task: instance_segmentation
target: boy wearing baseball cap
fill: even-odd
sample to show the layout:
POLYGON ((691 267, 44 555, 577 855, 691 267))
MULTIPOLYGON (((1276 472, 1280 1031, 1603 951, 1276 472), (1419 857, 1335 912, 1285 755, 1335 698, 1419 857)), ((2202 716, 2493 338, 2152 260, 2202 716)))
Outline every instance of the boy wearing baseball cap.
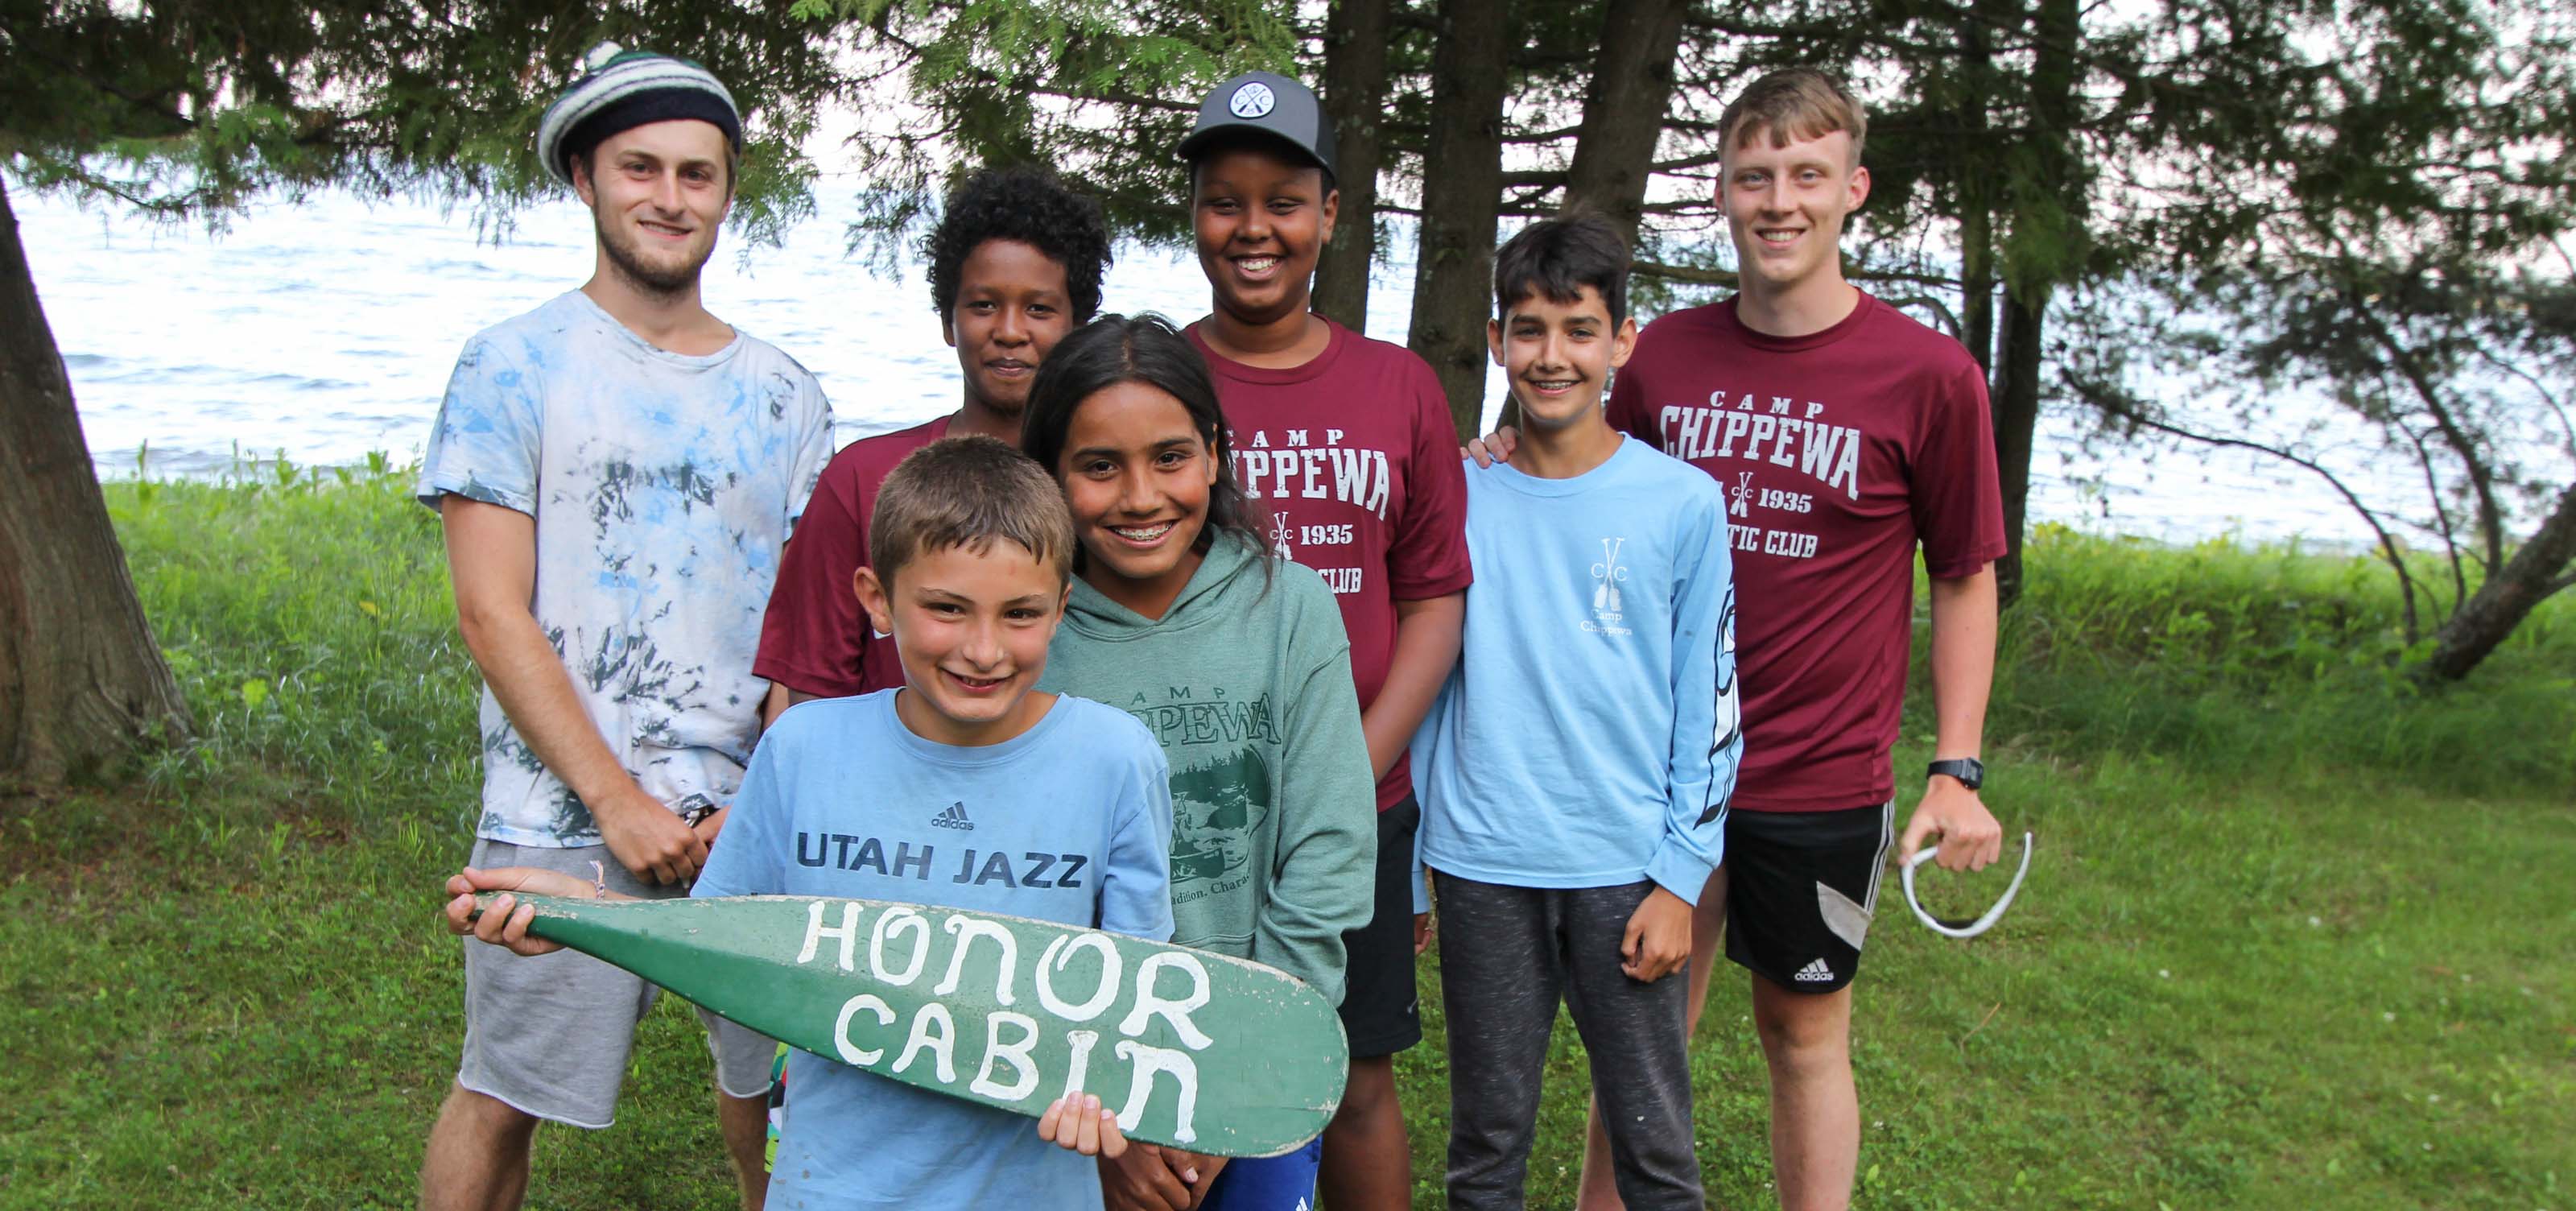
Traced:
MULTIPOLYGON (((588 72, 544 114, 537 143, 545 168, 590 207, 597 232, 594 275, 581 287, 475 335, 456 361, 416 490, 442 516, 462 635, 486 682, 480 712, 484 778, 471 865, 540 867, 637 898, 680 897, 707 858, 752 752, 764 684, 752 672, 753 648, 781 549, 831 450, 829 408, 815 379, 780 350, 730 327, 703 307, 698 283, 733 194, 742 127, 729 92, 704 69, 682 59, 603 46, 587 57, 588 72)), ((526 958, 479 944, 465 950, 465 1029, 460 1068, 425 1148, 421 1203, 428 1208, 514 1208, 525 1198, 531 1137, 541 1119, 591 1128, 610 1126, 637 1024, 658 990, 634 976, 583 955, 526 958)), ((759 1207, 771 1041, 708 1016, 722 1132, 748 1207, 759 1207)))
POLYGON ((1321 1187, 1326 1202, 1343 1211, 1410 1206, 1410 1153, 1394 1083, 1393 1055, 1420 1040, 1413 962, 1420 945, 1411 928, 1409 869, 1419 814, 1405 757, 1407 745, 1458 656, 1470 571, 1464 532, 1466 490, 1445 398, 1429 365, 1401 346, 1370 339, 1310 310, 1311 280, 1319 253, 1335 232, 1334 132, 1315 95, 1295 79, 1254 71, 1219 84, 1204 100, 1194 130, 1181 144, 1198 257, 1211 286, 1212 312, 1187 330, 1212 370, 1234 438, 1231 451, 1237 480, 1268 512, 1272 548, 1322 573, 1342 609, 1377 789, 1379 836, 1375 919, 1345 936, 1350 981, 1341 1009, 1354 1060, 1344 1103, 1322 1140, 1321 1187))

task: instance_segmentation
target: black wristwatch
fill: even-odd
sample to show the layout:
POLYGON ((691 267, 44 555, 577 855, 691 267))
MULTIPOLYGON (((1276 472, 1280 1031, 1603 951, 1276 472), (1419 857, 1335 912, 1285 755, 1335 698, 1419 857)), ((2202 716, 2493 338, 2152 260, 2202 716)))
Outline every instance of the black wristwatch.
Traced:
POLYGON ((1954 778, 1971 791, 1980 791, 1985 775, 1985 768, 1982 762, 1974 757, 1930 762, 1927 775, 1947 775, 1954 778))

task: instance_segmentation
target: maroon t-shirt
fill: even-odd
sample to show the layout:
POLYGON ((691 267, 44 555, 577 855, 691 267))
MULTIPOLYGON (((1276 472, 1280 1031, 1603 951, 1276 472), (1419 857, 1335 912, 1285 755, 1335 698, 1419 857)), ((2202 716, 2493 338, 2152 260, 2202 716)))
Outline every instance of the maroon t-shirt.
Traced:
POLYGON ((1741 324, 1733 300, 1672 313, 1647 326, 1613 386, 1607 414, 1613 425, 1709 472, 1727 495, 1739 608, 1737 650, 1743 697, 1745 749, 1732 807, 1777 812, 1846 809, 1885 802, 1893 792, 1890 748, 1898 733, 1911 637, 1913 556, 1919 540, 1932 577, 1971 576, 2007 551, 1987 395, 1982 371, 1962 346, 1864 293, 1852 315, 1823 332, 1795 338, 1768 337, 1741 324))
POLYGON ((902 686, 904 679, 892 638, 876 635, 854 592, 853 573, 868 562, 868 532, 878 491, 885 478, 905 456, 945 435, 950 420, 944 417, 918 426, 863 439, 839 451, 829 462, 787 545, 765 614, 754 669, 755 674, 793 690, 822 697, 846 697, 902 686))
MULTIPOLYGON (((1348 634, 1357 693, 1363 708, 1372 703, 1385 682, 1395 642, 1395 602, 1435 598, 1462 591, 1472 579, 1464 532, 1466 492, 1455 433, 1439 383, 1428 365, 1404 347, 1368 338, 1327 320, 1331 338, 1321 355, 1292 369, 1258 368, 1227 359, 1208 349, 1194 325, 1188 333, 1213 372, 1229 427, 1232 469, 1248 495, 1267 511, 1272 551, 1317 571, 1336 594, 1348 634)), ((1377 788, 1381 811, 1401 801, 1412 789, 1408 762, 1399 758, 1377 788)))

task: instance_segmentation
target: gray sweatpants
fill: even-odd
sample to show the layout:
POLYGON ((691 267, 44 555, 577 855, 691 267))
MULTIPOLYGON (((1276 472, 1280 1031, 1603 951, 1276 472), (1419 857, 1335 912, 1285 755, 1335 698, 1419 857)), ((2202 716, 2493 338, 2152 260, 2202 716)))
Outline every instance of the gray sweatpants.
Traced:
POLYGON ((1609 1135, 1618 1192, 1630 1211, 1704 1206, 1693 1140, 1685 1023, 1686 971, 1644 985, 1622 973, 1620 948, 1627 922, 1654 886, 1648 880, 1625 886, 1559 890, 1500 886, 1439 874, 1437 880, 1441 969, 1451 1072, 1452 1108, 1447 1180, 1448 1206, 1475 1211, 1521 1208, 1550 1032, 1561 996, 1589 1052, 1593 1091, 1609 1135))

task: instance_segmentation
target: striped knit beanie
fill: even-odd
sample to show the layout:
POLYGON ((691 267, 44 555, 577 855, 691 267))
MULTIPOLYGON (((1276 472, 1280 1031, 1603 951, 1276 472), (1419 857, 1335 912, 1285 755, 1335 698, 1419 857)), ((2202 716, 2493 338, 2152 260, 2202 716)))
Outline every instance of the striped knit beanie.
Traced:
POLYGON ((536 149, 549 174, 569 188, 573 183, 571 165, 576 157, 586 157, 606 138, 644 124, 677 119, 701 120, 719 127, 737 153, 742 145, 741 121, 730 92, 703 67, 688 60, 642 51, 627 51, 612 42, 599 44, 584 56, 584 75, 547 109, 540 122, 536 149))

